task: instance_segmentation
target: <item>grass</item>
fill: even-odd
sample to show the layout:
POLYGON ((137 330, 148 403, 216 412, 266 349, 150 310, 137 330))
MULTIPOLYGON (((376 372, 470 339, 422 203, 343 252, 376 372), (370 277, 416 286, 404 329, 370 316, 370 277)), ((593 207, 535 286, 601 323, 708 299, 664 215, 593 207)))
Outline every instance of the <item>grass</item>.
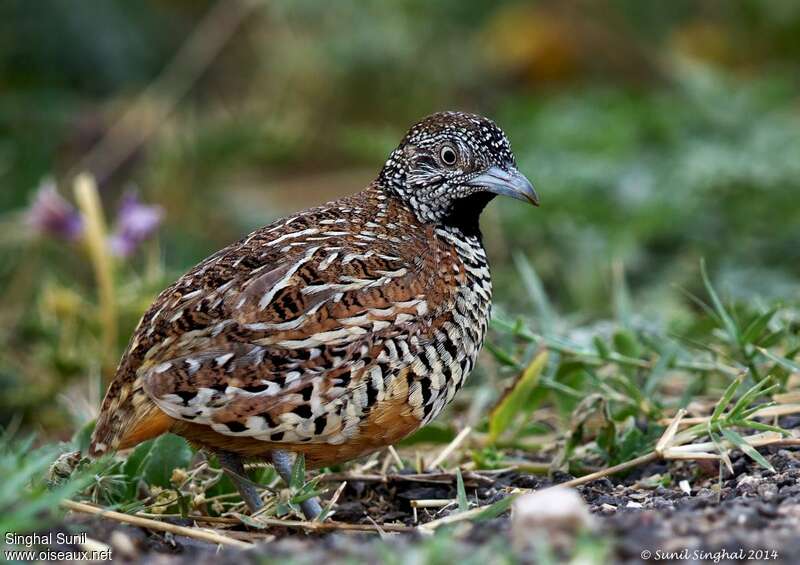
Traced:
MULTIPOLYGON (((778 416, 798 413, 798 302, 734 299, 719 290, 703 260, 695 267, 696 290, 672 289, 680 309, 652 318, 639 311, 620 260, 612 263, 607 317, 590 319, 561 312, 530 259, 518 253, 513 262, 526 310, 497 308, 481 366, 447 415, 386 454, 307 477, 300 457, 290 485, 283 485, 269 467, 255 469, 254 480, 264 487, 265 508, 251 517, 215 461, 207 461, 180 438, 169 435, 141 444, 125 456, 93 462, 71 461, 75 472, 66 472, 66 455, 53 464, 61 479, 47 488, 44 472, 59 453, 85 448, 91 428, 86 411, 73 411, 78 431, 70 442, 60 446, 44 443, 34 457, 28 452, 33 439, 21 440, 8 433, 2 440, 2 464, 11 480, 0 492, 0 507, 6 511, 5 528, 28 531, 45 528, 62 520, 64 498, 75 501, 69 510, 94 513, 110 510, 122 513, 107 515, 158 530, 175 529, 163 522, 181 518, 221 530, 237 546, 272 537, 275 526, 317 532, 345 530, 447 532, 458 523, 490 520, 507 513, 520 490, 501 489, 495 503, 470 497, 469 480, 493 483, 497 470, 509 469, 554 477, 563 471, 577 477, 565 483, 575 486, 614 474, 621 475, 658 460, 713 460, 732 473, 731 452, 740 451, 768 471, 774 470, 757 448, 769 445, 792 445, 798 441, 778 425, 778 416), (338 522, 339 499, 351 481, 379 484, 401 479, 410 470, 421 484, 451 484, 453 495, 443 500, 412 499, 412 524, 338 522), (321 519, 305 522, 298 505, 310 496, 333 494, 321 519)), ((101 289, 96 299, 68 278, 52 279, 40 297, 42 324, 29 330, 39 352, 23 370, 26 374, 55 375, 54 385, 84 373, 108 374, 115 347, 109 340, 119 326, 130 326, 167 277, 158 260, 139 272, 103 253, 104 231, 92 182, 82 178, 79 201, 95 218, 85 257, 97 283, 82 288, 101 289)), ((433 558, 456 539, 438 533, 417 548, 433 558)), ((72 405, 91 406, 103 379, 97 378, 97 392, 73 389, 72 405)), ((576 556, 587 547, 576 544, 576 556)))
MULTIPOLYGON (((99 399, 139 317, 155 296, 192 263, 281 212, 281 173, 306 181, 340 168, 378 167, 409 119, 463 97, 441 85, 424 85, 411 101, 368 109, 330 111, 329 100, 358 100, 358 92, 370 92, 370 105, 384 98, 374 93, 394 90, 394 83, 362 82, 363 57, 401 57, 403 47, 429 51, 444 41, 414 41, 417 26, 408 6, 378 27, 404 40, 387 42, 369 26, 359 26, 353 43, 335 37, 337 49, 304 54, 309 60, 345 52, 343 64, 298 66, 292 57, 267 58, 270 85, 255 83, 230 99, 249 113, 230 117, 190 101, 170 119, 169 134, 156 136, 134 179, 168 212, 164 232, 128 260, 107 254, 104 211, 114 207, 113 186, 97 188, 90 177, 80 177, 74 200, 89 222, 86 240, 70 243, 31 238, 16 211, 1 217, 0 270, 0 415, 13 414, 37 436, 6 432, 0 440, 0 520, 5 531, 48 529, 64 520, 61 499, 70 498, 83 510, 111 509, 153 526, 191 518, 199 527, 223 529, 240 544, 269 539, 277 531, 368 531, 382 536, 411 529, 428 533, 404 548, 406 559, 384 538, 372 541, 388 562, 513 561, 515 556, 502 536, 492 537, 475 552, 462 542, 469 523, 505 517, 519 490, 501 486, 504 469, 576 485, 614 474, 616 480, 658 461, 669 467, 710 462, 731 473, 733 455, 742 453, 770 473, 763 446, 797 444, 779 424, 800 410, 800 302, 797 253, 798 124, 796 84, 779 67, 746 78, 666 52, 661 85, 580 83, 542 89, 504 82, 489 111, 510 134, 521 169, 535 181, 545 205, 536 212, 498 202, 483 219, 495 280, 495 315, 479 366, 445 415, 392 450, 306 477, 299 459, 290 485, 284 485, 269 467, 251 468, 252 478, 264 487, 265 511, 250 517, 223 472, 175 435, 142 444, 124 456, 85 463, 63 455, 85 447, 99 399), (320 492, 329 503, 321 520, 309 523, 298 513, 299 502, 320 492), (285 96, 281 73, 312 86, 307 95, 326 104, 285 96), (359 516, 340 523, 353 503, 362 503, 376 523, 359 516), (389 495, 411 485, 422 489, 405 505, 389 495), (449 490, 436 499, 429 492, 444 485, 449 490), (409 523, 383 523, 387 514, 409 523)), ((445 48, 432 53, 435 68, 458 74, 465 88, 483 92, 491 74, 445 48), (449 69, 453 60, 469 62, 470 71, 449 69)), ((27 143, 0 152, 14 163, 45 160, 41 141, 69 121, 59 114, 27 143)), ((3 201, 19 206, 36 176, 56 170, 54 162, 18 170, 3 201)), ((610 542, 586 534, 575 543, 572 559, 603 563, 610 542)), ((489 6, 460 11, 449 32, 462 41, 471 10, 492 22, 489 6)), ((339 31, 338 19, 318 18, 306 7, 319 39, 339 31)), ((562 556, 542 539, 538 561, 558 562, 562 556)), ((400 83, 412 83, 418 65, 410 65, 400 83)), ((297 209, 318 196, 304 196, 287 205, 297 209)), ((269 32, 277 43, 299 39, 269 32)))
MULTIPOLYGON (((427 428, 390 453, 306 477, 302 457, 297 460, 290 485, 283 485, 270 467, 253 467, 255 481, 264 487, 265 509, 250 517, 232 485, 215 463, 200 456, 179 437, 167 435, 139 445, 124 458, 109 458, 94 463, 73 461, 71 475, 61 459, 53 466, 59 478, 46 489, 45 472, 58 453, 85 447, 90 426, 79 431, 69 444, 30 451, 32 440, 3 436, 1 462, 8 479, 0 493, 6 531, 33 531, 59 521, 61 501, 67 498, 77 501, 71 510, 96 512, 96 508, 115 509, 143 527, 161 528, 151 522, 191 517, 198 525, 207 520, 239 546, 269 536, 276 525, 321 532, 355 528, 376 532, 409 528, 386 524, 353 524, 336 521, 337 501, 349 480, 364 481, 370 473, 379 484, 393 474, 416 470, 415 481, 452 484, 454 499, 439 505, 421 499, 413 512, 423 532, 447 529, 414 549, 435 556, 453 541, 451 526, 463 521, 478 522, 504 515, 521 490, 509 491, 496 502, 482 505, 471 500, 467 479, 491 480, 493 470, 503 468, 545 474, 567 471, 578 478, 566 482, 574 486, 614 474, 623 474, 657 460, 713 460, 732 473, 730 454, 738 449, 767 470, 774 470, 757 448, 767 445, 793 445, 799 441, 777 425, 777 416, 799 412, 795 356, 798 350, 795 305, 776 305, 759 308, 724 301, 701 263, 697 271, 706 291, 704 296, 685 295, 694 310, 689 322, 664 327, 640 322, 628 307, 623 277, 614 293, 616 318, 600 323, 573 326, 547 301, 530 263, 517 261, 537 310, 550 311, 558 331, 535 332, 520 317, 496 316, 487 354, 506 389, 497 393, 496 383, 480 379, 464 391, 449 418, 438 424, 439 436, 427 428), (305 522, 298 508, 302 499, 336 491, 319 522, 305 522), (472 424, 456 434, 455 422, 472 424), (244 542, 236 532, 244 528, 250 532, 244 542)), ((586 551, 586 545, 576 544, 575 552, 586 551)))

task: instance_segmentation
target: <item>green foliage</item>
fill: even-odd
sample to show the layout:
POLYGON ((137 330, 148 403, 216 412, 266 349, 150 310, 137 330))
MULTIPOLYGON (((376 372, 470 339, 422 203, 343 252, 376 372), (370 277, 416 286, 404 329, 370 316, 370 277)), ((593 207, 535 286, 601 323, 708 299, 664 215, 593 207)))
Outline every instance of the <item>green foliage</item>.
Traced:
POLYGON ((163 488, 170 488, 173 469, 178 468, 188 468, 193 454, 191 449, 184 439, 171 434, 166 434, 138 445, 127 458, 122 468, 123 472, 128 479, 131 486, 136 485, 139 481, 143 481, 150 486, 157 486, 163 488))
MULTIPOLYGON (((553 355, 548 372, 539 378, 537 404, 557 406, 561 420, 554 426, 562 431, 560 449, 550 467, 579 473, 583 463, 598 459, 601 465, 617 465, 650 451, 665 428, 658 423, 665 412, 684 406, 692 399, 718 399, 707 424, 692 427, 681 437, 697 439, 706 434, 726 461, 728 449, 722 439, 763 465, 765 461, 735 430, 784 432, 758 417, 758 411, 767 408, 772 395, 788 390, 788 372, 796 371, 798 365, 792 358, 798 353, 796 332, 791 328, 799 311, 796 306, 774 305, 763 307, 740 303, 725 304, 701 262, 700 277, 711 305, 690 294, 687 298, 700 309, 679 324, 658 325, 625 315, 613 321, 571 328, 562 321, 560 332, 537 333, 529 329, 522 317, 513 322, 501 316, 495 319, 495 349, 508 359, 517 359, 519 349, 544 348, 553 355), (742 390, 745 380, 752 384, 742 390)), ((490 426, 499 411, 503 422, 511 422, 525 410, 520 402, 509 403, 507 395, 500 400, 489 418, 490 426)), ((484 454, 477 452, 472 455, 478 464, 492 465, 484 454)), ((536 301, 542 303, 542 296, 536 291, 536 301)), ((511 367, 521 370, 515 360, 511 367)))
MULTIPOLYGON (((535 182, 544 202, 540 211, 507 202, 493 204, 482 219, 494 276, 495 317, 480 369, 455 401, 459 418, 468 417, 481 441, 470 453, 480 469, 498 469, 523 456, 576 472, 629 460, 653 448, 666 418, 691 402, 715 408, 707 424, 687 430, 692 439, 707 438, 726 459, 728 449, 740 449, 763 466, 766 461, 743 439, 748 431, 780 431, 756 412, 799 386, 799 262, 800 122, 795 64, 800 54, 800 9, 770 2, 717 5, 713 11, 680 3, 643 7, 626 0, 565 34, 557 3, 467 2, 337 3, 325 6, 309 1, 264 3, 249 20, 248 33, 237 33, 185 96, 166 89, 131 105, 205 15, 207 3, 127 3, 116 0, 91 7, 47 1, 48 19, 33 2, 9 1, 0 10, 0 32, 6 40, 0 56, 0 184, 0 425, 20 416, 25 427, 55 438, 76 429, 72 448, 87 449, 93 406, 139 318, 158 292, 198 260, 275 217, 354 190, 370 180, 409 123, 430 111, 458 106, 487 113, 509 132, 520 168, 535 182), (65 197, 70 179, 62 174, 80 163, 121 112, 146 126, 154 111, 175 105, 170 118, 100 186, 104 209, 113 211, 122 189, 132 183, 167 211, 164 233, 138 256, 114 265, 115 343, 104 324, 92 262, 79 244, 35 239, 24 221, 23 210, 41 179, 55 174, 65 197), (78 19, 95 31, 90 42, 73 25, 78 19), (716 39, 710 48, 698 23, 716 39), (504 398, 496 400, 505 382, 513 382, 504 398)), ((125 461, 83 462, 67 484, 49 492, 40 479, 58 449, 4 438, 0 459, 5 482, 0 491, 3 528, 38 528, 54 517, 58 496, 80 496, 124 509, 185 513, 200 508, 215 515, 237 507, 234 487, 213 462, 205 468, 182 439, 166 435, 137 447, 125 461)), ((290 487, 270 498, 266 515, 284 515, 318 490, 304 479, 299 458, 290 487)), ((456 433, 446 415, 400 444, 414 449, 451 442, 456 433)), ((412 551, 410 561, 450 562, 455 551, 453 538, 438 534, 412 551)), ((469 556, 476 563, 511 558, 506 547, 469 556)), ((279 484, 271 468, 252 473, 259 485, 279 484)), ((459 509, 466 508, 462 479, 457 480, 459 509)), ((503 500, 487 516, 508 510, 503 500)))
POLYGON ((54 445, 48 445, 34 448, 34 437, 16 438, 5 430, 0 438, 0 475, 3 479, 0 489, 0 531, 20 533, 39 530, 52 524, 60 517, 59 504, 63 499, 71 496, 89 485, 90 478, 87 472, 80 472, 66 480, 51 486, 46 480, 49 468, 61 452, 60 448, 54 445))
POLYGON ((537 354, 526 368, 522 371, 517 379, 510 388, 506 391, 501 399, 493 409, 489 416, 489 440, 494 443, 508 427, 516 416, 524 410, 529 411, 532 407, 528 402, 538 383, 539 377, 547 362, 547 351, 542 351, 537 354))
POLYGON ((469 509, 469 505, 468 501, 465 487, 463 479, 460 468, 456 468, 456 479, 457 495, 458 505, 459 511, 463 512, 469 509))

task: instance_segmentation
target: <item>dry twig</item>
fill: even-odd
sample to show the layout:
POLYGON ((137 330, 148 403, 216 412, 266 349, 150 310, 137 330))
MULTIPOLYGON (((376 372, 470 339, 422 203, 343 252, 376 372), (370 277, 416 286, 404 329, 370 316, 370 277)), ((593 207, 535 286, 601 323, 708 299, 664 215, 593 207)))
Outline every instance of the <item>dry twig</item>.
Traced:
POLYGON ((224 545, 245 549, 251 548, 252 544, 240 541, 214 531, 208 531, 203 529, 181 526, 151 519, 122 513, 84 503, 64 499, 61 504, 64 508, 74 511, 101 516, 115 521, 158 531, 162 531, 193 538, 215 544, 224 545))

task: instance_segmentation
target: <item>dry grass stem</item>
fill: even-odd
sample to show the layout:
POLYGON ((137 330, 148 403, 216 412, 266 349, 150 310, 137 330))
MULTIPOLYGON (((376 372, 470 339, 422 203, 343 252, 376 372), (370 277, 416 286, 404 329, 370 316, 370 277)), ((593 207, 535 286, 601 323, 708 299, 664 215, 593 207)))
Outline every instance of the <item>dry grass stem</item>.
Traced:
POLYGON ((467 426, 440 452, 438 456, 433 459, 427 467, 428 470, 433 470, 440 466, 444 461, 448 459, 453 452, 459 447, 472 431, 471 427, 467 426))
POLYGON ((101 516, 115 521, 145 528, 156 531, 168 532, 220 545, 225 545, 245 549, 251 548, 252 544, 240 541, 214 531, 176 525, 138 516, 126 514, 70 500, 64 500, 61 504, 64 508, 77 512, 101 516))

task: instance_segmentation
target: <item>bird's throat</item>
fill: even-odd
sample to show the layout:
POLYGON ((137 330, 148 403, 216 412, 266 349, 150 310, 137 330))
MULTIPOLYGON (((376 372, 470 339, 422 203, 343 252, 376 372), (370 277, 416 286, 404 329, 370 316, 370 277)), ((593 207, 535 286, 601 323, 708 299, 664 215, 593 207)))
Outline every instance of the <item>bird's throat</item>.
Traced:
POLYGON ((479 192, 457 200, 452 204, 446 216, 443 218, 442 223, 446 226, 460 230, 465 236, 473 236, 481 238, 480 227, 479 223, 480 215, 485 207, 496 195, 484 192, 479 192))

